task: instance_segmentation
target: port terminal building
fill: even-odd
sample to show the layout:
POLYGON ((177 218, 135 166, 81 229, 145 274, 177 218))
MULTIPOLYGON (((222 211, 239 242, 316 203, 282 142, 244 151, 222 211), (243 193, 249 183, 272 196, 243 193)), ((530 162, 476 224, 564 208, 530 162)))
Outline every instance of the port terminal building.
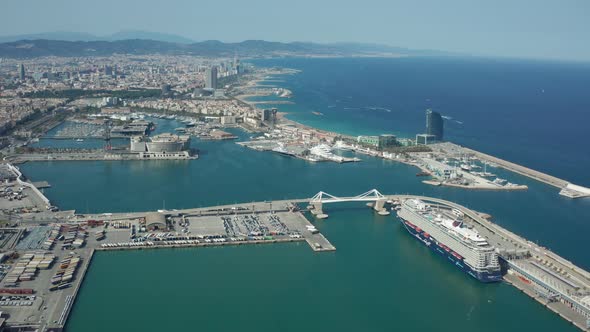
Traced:
POLYGON ((398 144, 396 136, 391 134, 384 134, 377 136, 357 136, 357 143, 362 144, 370 145, 376 147, 380 149, 395 146, 398 144))

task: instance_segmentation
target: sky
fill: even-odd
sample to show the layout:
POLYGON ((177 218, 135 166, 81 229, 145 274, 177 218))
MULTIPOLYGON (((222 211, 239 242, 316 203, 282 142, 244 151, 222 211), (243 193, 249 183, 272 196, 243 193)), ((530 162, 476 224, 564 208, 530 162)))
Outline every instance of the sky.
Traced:
POLYGON ((361 42, 378 43, 416 49, 431 49, 479 55, 590 61, 590 45, 588 41, 590 29, 590 0, 485 0, 295 0, 286 1, 274 0, 100 0, 0 0, 0 36, 59 31, 84 32, 99 35, 107 35, 123 30, 141 30, 182 35, 197 41, 214 39, 231 42, 253 39, 261 39, 270 41, 361 42))

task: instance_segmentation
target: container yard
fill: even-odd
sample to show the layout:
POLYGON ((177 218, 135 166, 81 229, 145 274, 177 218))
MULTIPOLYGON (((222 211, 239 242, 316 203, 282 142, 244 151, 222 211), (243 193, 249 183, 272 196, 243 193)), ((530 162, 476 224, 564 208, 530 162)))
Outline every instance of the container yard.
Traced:
POLYGON ((6 260, 4 266, 10 266, 9 271, 0 282, 0 309, 6 319, 4 323, 8 326, 18 325, 25 331, 39 330, 44 331, 55 328, 59 329, 63 327, 79 285, 82 280, 92 254, 92 249, 83 249, 74 253, 69 251, 54 247, 51 251, 15 251, 13 255, 6 260))

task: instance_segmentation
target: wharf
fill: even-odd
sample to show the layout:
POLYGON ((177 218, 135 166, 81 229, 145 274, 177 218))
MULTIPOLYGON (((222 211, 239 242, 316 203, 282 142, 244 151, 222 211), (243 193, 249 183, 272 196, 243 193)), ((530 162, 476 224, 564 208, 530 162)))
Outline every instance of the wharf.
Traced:
POLYGON ((555 187, 560 189, 559 195, 571 198, 577 198, 590 197, 590 188, 585 187, 573 184, 567 181, 517 164, 489 155, 478 151, 463 147, 450 143, 442 143, 439 145, 446 147, 450 147, 453 149, 459 149, 466 153, 471 154, 480 159, 489 163, 493 163, 505 169, 555 187))
MULTIPOLYGON (((523 185, 519 185, 511 183, 497 183, 479 175, 452 167, 445 163, 432 157, 430 153, 420 152, 412 153, 412 157, 418 159, 419 161, 408 163, 421 169, 422 173, 432 175, 434 179, 422 181, 423 183, 436 186, 446 186, 466 189, 483 190, 527 190, 529 186, 523 185)), ((449 143, 439 143, 440 145, 445 144, 445 146, 451 145, 455 149, 459 148, 449 143)), ((446 157, 447 152, 441 154, 446 157)))
MULTIPOLYGON (((586 302, 590 297, 590 273, 545 248, 523 238, 486 219, 482 214, 454 203, 434 198, 415 196, 402 196, 402 198, 416 198, 428 201, 431 204, 439 204, 439 208, 445 207, 457 209, 462 212, 473 221, 472 224, 479 233, 484 238, 498 250, 498 255, 508 269, 508 273, 505 278, 511 281, 514 286, 520 289, 522 284, 514 282, 514 278, 526 281, 531 286, 523 291, 548 308, 584 330, 585 319, 590 319, 590 307, 586 302)), ((389 198, 394 199, 395 195, 389 198)))
POLYGON ((468 148, 462 147, 462 149, 469 153, 471 153, 478 158, 485 161, 494 163, 506 169, 533 179, 550 185, 561 189, 565 187, 569 182, 565 180, 522 166, 487 154, 473 150, 468 148))
POLYGON ((82 266, 79 270, 73 293, 67 296, 66 297, 63 309, 60 313, 59 318, 49 321, 53 322, 57 321, 57 323, 52 323, 56 325, 48 325, 47 331, 62 331, 65 327, 67 320, 75 302, 80 288, 84 280, 87 271, 91 263, 95 250, 91 249, 86 259, 82 261, 82 266))
MULTIPOLYGON (((177 227, 176 231, 168 232, 172 240, 153 241, 153 238, 149 238, 143 243, 134 243, 129 238, 129 228, 119 229, 113 229, 112 226, 105 230, 106 239, 100 242, 89 240, 88 245, 100 250, 150 249, 156 248, 196 247, 294 242, 306 241, 313 251, 333 251, 337 249, 320 233, 313 233, 307 228, 313 224, 299 211, 293 211, 288 208, 294 201, 275 201, 271 202, 263 202, 171 211, 162 211, 157 213, 164 215, 175 224, 187 223, 187 226, 177 227), (247 236, 246 231, 247 225, 242 223, 244 219, 255 218, 260 225, 265 226, 270 230, 281 226, 272 225, 272 217, 278 218, 288 232, 268 237, 260 236, 247 236), (242 234, 232 233, 227 227, 229 222, 242 234), (208 241, 208 239, 218 239, 220 235, 225 235, 225 241, 208 241)), ((126 224, 130 227, 140 227, 140 221, 155 212, 137 212, 139 213, 79 215, 73 217, 69 222, 83 222, 89 220, 99 220, 108 222, 112 225, 126 224)))
POLYGON ((44 136, 40 137, 40 139, 47 140, 70 140, 83 139, 81 140, 88 139, 99 139, 103 140, 105 139, 103 135, 85 135, 87 136, 81 135, 52 135, 48 136, 44 136))
MULTIPOLYGON (((3 211, 2 213, 7 214, 7 210, 18 211, 17 219, 21 218, 24 214, 32 211, 41 212, 48 210, 52 206, 49 200, 33 183, 23 180, 22 174, 19 169, 11 164, 4 164, 3 167, 14 175, 14 179, 6 181, 1 186, 6 189, 22 191, 24 197, 20 197, 20 199, 8 199, 6 196, 0 197, 0 207, 3 211)), ((37 183, 42 187, 50 184, 46 183, 37 183)), ((7 219, 12 219, 12 216, 7 219)))
POLYGON ((134 250, 168 249, 177 248, 203 247, 224 246, 238 246, 242 245, 263 244, 289 243, 294 242, 302 242, 307 239, 301 238, 282 238, 284 239, 260 240, 251 240, 239 242, 230 242, 208 243, 184 243, 164 244, 160 244, 152 246, 132 246, 110 247, 98 247, 93 250, 100 251, 111 251, 134 250))
MULTIPOLYGON (((312 199, 290 199, 284 200, 236 204, 180 210, 160 210, 156 212, 111 213, 78 215, 70 215, 64 224, 79 224, 90 233, 85 247, 72 250, 81 257, 83 265, 71 288, 48 293, 49 281, 49 272, 42 272, 35 282, 26 281, 23 286, 37 289, 41 301, 26 310, 6 310, 11 316, 11 323, 35 323, 43 330, 59 330, 63 328, 89 264, 95 251, 222 246, 235 246, 252 244, 297 243, 304 241, 316 252, 337 250, 321 233, 310 230, 312 224, 296 206, 300 203, 310 203, 312 199), (33 317, 33 320, 24 321, 25 317, 33 317), (102 239, 93 235, 103 233, 102 239), (49 309, 41 309, 45 305, 49 309)), ((489 221, 485 215, 449 201, 429 197, 409 195, 384 195, 372 190, 374 196, 336 197, 326 194, 321 202, 313 201, 315 205, 349 201, 400 201, 412 198, 421 199, 440 209, 457 209, 472 220, 473 225, 488 242, 498 248, 499 257, 508 265, 508 273, 505 280, 562 317, 584 330, 585 317, 590 311, 582 303, 586 291, 590 289, 590 273, 553 253, 489 221)), ((53 253, 60 259, 66 255, 68 251, 53 249, 53 253)))
POLYGON ((34 186, 39 189, 51 188, 50 187, 52 186, 46 181, 39 181, 37 182, 32 182, 33 186, 34 186))
POLYGON ((6 318, 5 325, 10 330, 19 328, 23 331, 63 331, 79 290, 91 261, 94 250, 83 248, 75 251, 75 256, 80 257, 80 264, 75 271, 70 287, 56 290, 49 290, 53 285, 50 278, 60 269, 60 261, 73 252, 54 248, 49 250, 32 249, 25 251, 18 251, 21 257, 25 254, 35 254, 42 253, 55 255, 55 259, 48 269, 38 269, 33 280, 25 281, 20 281, 17 288, 10 287, 6 280, 2 281, 0 287, 4 289, 32 289, 32 294, 22 295, 24 300, 18 305, 5 305, 0 308, 6 318))
POLYGON ((314 251, 318 252, 327 251, 335 251, 336 249, 324 236, 324 235, 318 232, 314 234, 306 228, 308 226, 312 226, 308 219, 304 217, 302 213, 298 213, 298 218, 302 225, 303 234, 302 234, 306 241, 314 251))
POLYGON ((148 157, 144 157, 139 153, 123 153, 101 152, 90 152, 86 153, 80 152, 63 152, 65 153, 33 154, 21 154, 8 156, 8 159, 13 163, 37 162, 58 161, 120 161, 143 160, 187 160, 198 159, 198 156, 192 156, 185 154, 168 154, 156 157, 152 156, 148 157))
POLYGON ((444 186, 460 188, 468 189, 483 190, 506 190, 510 191, 515 190, 527 190, 529 186, 523 185, 501 186, 497 185, 483 184, 472 184, 466 185, 444 182, 445 181, 424 180, 423 183, 435 186, 444 186))
POLYGON ((502 278, 506 283, 518 289, 548 309, 552 311, 581 330, 588 332, 590 329, 586 327, 586 321, 578 315, 574 315, 566 305, 560 302, 552 302, 539 295, 530 284, 528 284, 520 279, 516 275, 509 273, 502 278))
POLYGON ((286 100, 273 100, 269 101, 249 101, 249 103, 255 105, 270 104, 274 105, 285 104, 295 104, 294 102, 286 100))

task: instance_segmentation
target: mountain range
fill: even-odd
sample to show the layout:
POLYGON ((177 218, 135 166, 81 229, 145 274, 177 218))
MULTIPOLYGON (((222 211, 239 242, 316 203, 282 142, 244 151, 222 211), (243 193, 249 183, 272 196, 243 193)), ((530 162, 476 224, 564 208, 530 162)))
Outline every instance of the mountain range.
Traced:
POLYGON ((135 39, 141 39, 161 41, 175 43, 191 44, 195 42, 194 40, 178 35, 172 34, 135 30, 124 30, 113 34, 102 36, 98 36, 90 33, 61 31, 5 36, 0 36, 0 43, 13 42, 23 40, 36 40, 41 39, 48 40, 71 41, 113 41, 135 39))
POLYGON ((175 35, 140 31, 123 31, 106 37, 99 37, 85 33, 60 32, 35 34, 6 37, 0 37, 0 57, 17 58, 30 58, 44 56, 106 56, 114 54, 125 54, 134 55, 157 54, 211 56, 233 56, 237 54, 241 57, 311 56, 357 56, 380 55, 384 56, 419 55, 450 55, 446 52, 429 50, 415 50, 378 44, 358 43, 336 43, 324 44, 309 42, 292 42, 288 43, 257 40, 249 40, 233 43, 229 43, 213 40, 195 42, 184 37, 175 35))

